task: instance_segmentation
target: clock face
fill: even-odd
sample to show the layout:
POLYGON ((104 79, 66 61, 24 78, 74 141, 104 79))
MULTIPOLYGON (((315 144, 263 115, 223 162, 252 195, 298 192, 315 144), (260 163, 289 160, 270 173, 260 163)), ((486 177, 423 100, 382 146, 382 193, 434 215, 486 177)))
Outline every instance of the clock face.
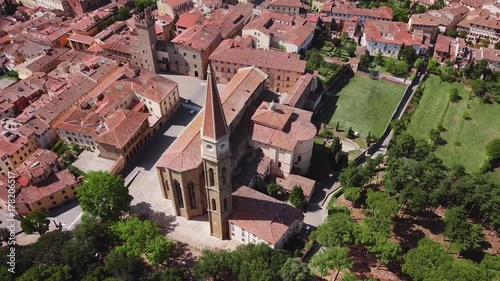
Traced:
POLYGON ((224 152, 228 150, 229 148, 229 146, 227 142, 222 142, 219 146, 219 150, 222 152, 224 152))

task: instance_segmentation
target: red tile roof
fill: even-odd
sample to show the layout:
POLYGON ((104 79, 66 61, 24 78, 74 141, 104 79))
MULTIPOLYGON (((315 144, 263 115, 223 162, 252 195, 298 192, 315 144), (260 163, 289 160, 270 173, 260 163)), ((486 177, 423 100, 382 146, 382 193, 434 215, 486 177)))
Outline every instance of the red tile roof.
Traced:
POLYGON ((408 26, 406 23, 396 22, 383 21, 371 20, 366 20, 364 23, 364 32, 367 41, 381 42, 383 43, 396 44, 400 45, 405 44, 406 46, 419 45, 423 45, 426 43, 420 38, 415 38, 414 34, 408 32, 408 26))
POLYGON ((299 175, 293 174, 291 174, 286 177, 286 179, 277 178, 277 183, 284 187, 283 188, 289 192, 291 192, 295 186, 300 186, 302 189, 306 197, 311 198, 311 196, 314 190, 314 187, 316 183, 317 182, 313 180, 299 175))
POLYGON ((192 11, 190 12, 181 14, 179 17, 177 23, 176 21, 176 26, 187 29, 203 22, 204 16, 201 12, 197 11, 192 11))
POLYGON ((303 213, 299 210, 285 203, 245 186, 240 186, 232 195, 234 209, 228 221, 234 224, 245 230, 274 245, 281 239, 288 229, 292 226, 295 221, 302 221, 304 217, 303 213))
POLYGON ((219 61, 259 67, 265 71, 266 68, 303 73, 305 72, 306 65, 306 61, 300 60, 300 55, 288 53, 280 51, 270 50, 260 50, 242 46, 237 46, 232 40, 234 39, 225 39, 214 51, 209 58, 212 61, 219 61))
POLYGON ((302 4, 300 0, 272 0, 269 4, 269 6, 276 6, 285 7, 298 8, 302 7, 302 4))
POLYGON ((31 204, 41 200, 42 199, 48 197, 69 187, 74 186, 78 183, 74 176, 70 173, 68 169, 65 169, 51 176, 45 180, 41 182, 36 184, 36 186, 30 186, 22 188, 16 198, 18 203, 26 203, 31 204))
POLYGON ((108 131, 98 136, 96 139, 97 142, 112 145, 120 149, 121 149, 137 134, 139 130, 147 121, 149 114, 140 112, 131 111, 131 110, 120 109, 109 115, 105 122, 107 126, 108 131))
POLYGON ((173 39, 171 42, 175 44, 179 44, 187 47, 199 50, 204 50, 206 49, 215 42, 218 41, 220 42, 221 38, 220 28, 216 25, 211 24, 209 25, 197 25, 187 29, 173 39))
POLYGON ((90 44, 94 43, 95 40, 94 37, 89 36, 81 34, 73 34, 67 39, 71 41, 81 42, 87 44, 91 45, 90 44))

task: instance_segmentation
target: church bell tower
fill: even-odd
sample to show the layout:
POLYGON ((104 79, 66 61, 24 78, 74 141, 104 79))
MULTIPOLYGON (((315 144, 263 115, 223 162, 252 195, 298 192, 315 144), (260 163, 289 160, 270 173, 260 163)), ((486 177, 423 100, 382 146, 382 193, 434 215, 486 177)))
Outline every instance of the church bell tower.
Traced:
POLYGON ((231 157, 229 143, 229 129, 226 122, 222 105, 215 80, 215 76, 209 63, 207 73, 207 80, 206 99, 203 120, 203 125, 201 130, 203 167, 205 175, 206 190, 209 222, 210 224, 210 234, 221 239, 229 239, 229 227, 228 218, 232 211, 231 157))

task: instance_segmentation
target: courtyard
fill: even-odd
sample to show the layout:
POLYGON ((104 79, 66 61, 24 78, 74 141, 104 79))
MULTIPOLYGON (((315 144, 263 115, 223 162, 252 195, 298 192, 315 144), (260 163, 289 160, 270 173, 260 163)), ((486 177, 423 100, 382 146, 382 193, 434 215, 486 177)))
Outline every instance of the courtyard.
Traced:
POLYGON ((338 123, 341 130, 347 131, 351 126, 353 131, 358 132, 361 137, 365 137, 370 133, 376 137, 380 137, 405 91, 404 86, 384 81, 370 79, 357 75, 335 94, 331 94, 326 98, 322 107, 323 110, 319 117, 320 122, 327 124, 331 127, 335 128, 338 123))

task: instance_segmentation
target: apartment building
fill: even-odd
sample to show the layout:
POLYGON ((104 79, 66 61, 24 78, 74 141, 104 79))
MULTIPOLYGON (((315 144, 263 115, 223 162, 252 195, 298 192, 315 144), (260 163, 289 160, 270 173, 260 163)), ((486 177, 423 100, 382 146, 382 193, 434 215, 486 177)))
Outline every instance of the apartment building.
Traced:
POLYGON ((274 12, 265 11, 260 14, 262 15, 257 16, 244 27, 242 33, 243 36, 252 36, 256 38, 256 47, 259 49, 268 50, 271 48, 280 49, 289 53, 299 53, 300 51, 307 50, 311 44, 316 26, 316 23, 310 22, 303 18, 274 12))
POLYGON ((171 17, 171 18, 175 18, 176 16, 180 16, 181 14, 189 11, 194 8, 194 2, 191 0, 158 0, 157 3, 158 11, 158 15, 167 15, 171 17))

